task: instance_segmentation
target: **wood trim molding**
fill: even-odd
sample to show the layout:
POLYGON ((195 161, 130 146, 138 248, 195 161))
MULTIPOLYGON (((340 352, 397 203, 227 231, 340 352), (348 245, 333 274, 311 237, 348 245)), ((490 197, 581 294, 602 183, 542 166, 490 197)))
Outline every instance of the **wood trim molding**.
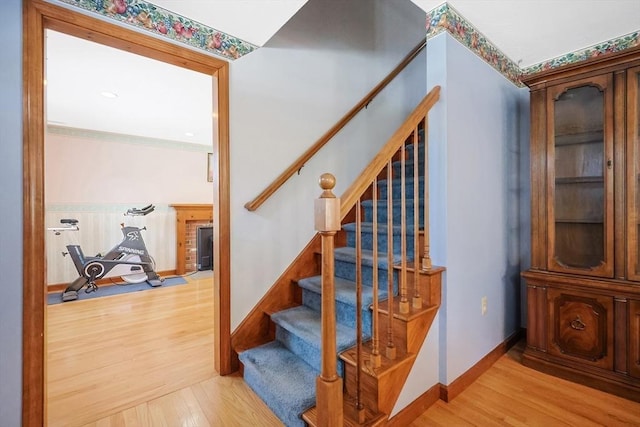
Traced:
POLYGON ((271 323, 270 314, 301 303, 301 291, 294 285, 295 281, 301 278, 321 274, 316 259, 321 248, 320 234, 316 234, 298 256, 282 274, 231 335, 231 343, 233 350, 232 364, 234 370, 238 370, 239 364, 237 352, 259 345, 273 339, 270 327, 271 323))
POLYGON ((516 343, 526 335, 525 329, 521 328, 506 339, 473 366, 448 385, 444 385, 440 384, 440 399, 446 402, 450 402, 476 380, 480 376, 485 372, 516 343))
POLYGON ((23 304, 22 425, 26 427, 37 427, 46 425, 45 342, 45 292, 43 284, 46 283, 44 256, 33 256, 45 254, 44 237, 44 109, 43 81, 44 71, 44 25, 41 14, 37 11, 32 2, 26 1, 23 4, 23 304))
POLYGON ((230 216, 229 171, 229 82, 228 63, 212 56, 176 45, 145 34, 40 0, 23 0, 23 222, 23 356, 22 425, 26 427, 40 427, 46 424, 45 295, 46 276, 44 256, 44 87, 44 31, 48 28, 185 68, 211 75, 215 92, 218 96, 218 141, 214 148, 214 172, 218 177, 218 185, 214 187, 214 224, 215 232, 214 277, 216 297, 214 306, 216 335, 215 368, 223 375, 231 372, 230 327, 230 216))
POLYGON ((392 427, 409 425, 430 407, 439 400, 449 402, 475 381, 481 375, 486 371, 515 344, 526 335, 526 329, 522 328, 510 336, 468 370, 455 380, 448 386, 438 383, 433 386, 391 418, 386 425, 392 427))
POLYGON ((386 425, 389 427, 400 427, 407 426, 416 419, 423 413, 440 399, 441 384, 437 383, 391 418, 386 425))

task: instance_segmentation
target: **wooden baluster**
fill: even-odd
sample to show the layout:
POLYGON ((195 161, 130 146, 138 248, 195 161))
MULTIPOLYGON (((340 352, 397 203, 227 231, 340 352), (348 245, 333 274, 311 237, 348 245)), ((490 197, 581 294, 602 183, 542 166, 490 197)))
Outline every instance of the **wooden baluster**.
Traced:
POLYGON ((344 421, 343 410, 343 382, 341 377, 337 375, 336 341, 335 297, 334 274, 334 236, 340 228, 340 199, 336 198, 332 191, 335 186, 335 176, 325 173, 320 178, 319 184, 323 191, 319 199, 315 199, 314 208, 315 229, 321 234, 322 256, 322 296, 321 319, 322 352, 321 371, 316 380, 316 403, 318 418, 318 425, 323 427, 330 426, 342 426, 344 421))
POLYGON ((387 164, 387 232, 388 248, 387 252, 388 270, 388 279, 387 283, 388 297, 388 310, 387 333, 386 358, 392 359, 396 359, 396 348, 394 343, 393 322, 394 303, 393 280, 393 267, 394 263, 393 250, 393 226, 392 173, 392 162, 390 159, 387 164))
POLYGON ((378 301, 379 297, 378 288, 378 230, 378 197, 377 190, 378 186, 377 182, 377 178, 374 178, 373 185, 373 195, 372 199, 373 205, 373 243, 372 247, 373 253, 373 259, 372 284, 373 288, 372 293, 373 298, 372 317, 372 349, 370 357, 371 367, 376 368, 381 366, 381 355, 379 349, 379 334, 378 301))
MULTIPOLYGON (((414 292, 412 300, 412 306, 414 309, 418 309, 422 308, 422 299, 419 288, 419 276, 418 272, 419 268, 419 196, 419 152, 419 146, 418 127, 415 127, 413 134, 413 169, 414 199, 414 249, 413 278, 414 292)), ((426 173, 426 165, 425 167, 425 175, 426 173)))
POLYGON ((355 382, 356 393, 354 406, 356 418, 361 425, 365 420, 365 415, 364 406, 361 400, 361 371, 363 366, 362 357, 362 249, 361 226, 361 212, 360 199, 357 200, 356 207, 356 359, 355 382))
POLYGON ((429 229, 429 202, 428 157, 428 117, 425 116, 424 121, 424 164, 425 169, 423 183, 424 181, 424 251, 422 261, 422 270, 430 270, 432 267, 432 262, 430 256, 429 229))
POLYGON ((406 204, 406 168, 405 164, 406 142, 403 142, 401 153, 402 153, 401 158, 401 270, 399 288, 400 297, 399 306, 399 311, 401 314, 405 314, 409 313, 409 304, 407 296, 407 258, 406 249, 407 245, 406 204))

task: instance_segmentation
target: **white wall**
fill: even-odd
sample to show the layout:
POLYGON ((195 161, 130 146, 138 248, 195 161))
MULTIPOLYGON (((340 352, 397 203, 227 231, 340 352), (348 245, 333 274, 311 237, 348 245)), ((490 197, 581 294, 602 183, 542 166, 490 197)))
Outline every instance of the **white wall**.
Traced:
POLYGON ((213 183, 207 181, 207 154, 213 148, 202 145, 58 127, 50 127, 45 139, 45 195, 47 204, 76 203, 99 204, 129 204, 150 203, 159 204, 182 203, 211 203, 213 198, 213 183))
POLYGON ((202 145, 50 126, 45 138, 45 223, 47 227, 55 227, 63 217, 79 219, 79 232, 66 232, 57 237, 52 233, 46 233, 47 284, 67 283, 77 278, 71 259, 60 256, 67 244, 80 244, 86 255, 105 253, 122 239, 119 223, 148 227, 143 235, 149 252, 155 260, 157 271, 173 270, 176 266, 176 212, 169 204, 211 204, 213 199, 213 183, 207 181, 207 154, 211 149, 202 145), (146 206, 153 203, 157 210, 144 217, 124 217, 123 213, 129 208, 146 206))
POLYGON ((528 149, 528 128, 522 128, 528 113, 528 90, 514 85, 449 35, 444 33, 429 41, 429 59, 434 65, 429 67, 428 83, 443 85, 443 99, 434 112, 436 120, 430 122, 431 162, 440 166, 432 170, 432 245, 435 262, 447 266, 443 307, 440 312, 440 382, 447 385, 465 372, 520 327, 520 273, 528 259, 528 242, 523 244, 528 207, 522 194, 527 192, 520 153, 528 149), (485 316, 481 314, 481 297, 487 297, 488 310, 485 316))
POLYGON ((336 194, 340 195, 368 163, 373 156, 426 93, 424 55, 414 61, 411 67, 346 128, 341 132, 257 211, 249 212, 242 206, 252 199, 308 147, 333 125, 390 71, 424 35, 425 13, 410 2, 396 2, 364 0, 341 1, 311 0, 261 49, 232 63, 230 69, 230 136, 231 174, 232 328, 236 327, 313 236, 313 200, 321 193, 316 181, 323 172, 330 172, 337 176, 336 194))
POLYGON ((3 0, 0 4, 0 14, 3 18, 3 23, 0 27, 0 38, 5 45, 0 51, 0 118, 0 205, 2 229, 0 231, 0 291, 2 295, 0 304, 0 425, 11 427, 21 425, 22 390, 22 261, 22 90, 22 0, 3 0))

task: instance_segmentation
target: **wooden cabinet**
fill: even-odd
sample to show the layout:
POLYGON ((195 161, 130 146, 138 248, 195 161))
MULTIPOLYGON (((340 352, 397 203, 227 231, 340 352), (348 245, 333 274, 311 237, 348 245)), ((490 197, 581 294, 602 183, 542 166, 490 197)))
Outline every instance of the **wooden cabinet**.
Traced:
POLYGON ((629 372, 631 376, 640 379, 640 300, 631 301, 630 308, 629 331, 629 343, 630 343, 628 356, 629 366, 629 372))
POLYGON ((572 360, 576 362, 608 369, 613 369, 613 298, 585 292, 575 292, 558 289, 549 289, 548 294, 549 313, 548 332, 549 341, 548 345, 549 353, 572 360))
POLYGON ((560 69, 543 72, 524 79, 531 91, 531 195, 532 249, 531 268, 523 273, 527 286, 527 346, 523 358, 525 365, 640 401, 640 48, 560 69))

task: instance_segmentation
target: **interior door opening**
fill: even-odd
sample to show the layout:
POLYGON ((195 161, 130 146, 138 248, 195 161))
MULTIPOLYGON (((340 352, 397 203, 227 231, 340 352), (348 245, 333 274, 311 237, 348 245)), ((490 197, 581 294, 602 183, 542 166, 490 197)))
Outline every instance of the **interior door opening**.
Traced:
MULTIPOLYGON (((215 340, 213 358, 209 364, 222 374, 230 373, 229 350, 230 345, 228 239, 229 223, 228 168, 228 64, 224 61, 135 32, 38 0, 28 0, 25 5, 24 69, 30 71, 25 74, 24 99, 29 99, 24 108, 24 177, 25 185, 23 206, 24 216, 24 253, 23 282, 24 290, 23 309, 26 314, 23 326, 23 425, 46 425, 46 346, 45 339, 46 295, 47 269, 45 257, 45 202, 47 195, 45 191, 45 82, 43 78, 45 67, 45 31, 48 29, 151 58, 210 76, 214 92, 217 96, 217 133, 212 148, 214 185, 213 190, 214 266, 214 300, 208 307, 213 313, 215 328, 215 340)), ((206 182, 206 153, 204 153, 203 178, 206 182)), ((90 162, 78 163, 79 167, 92 168, 90 162)))

